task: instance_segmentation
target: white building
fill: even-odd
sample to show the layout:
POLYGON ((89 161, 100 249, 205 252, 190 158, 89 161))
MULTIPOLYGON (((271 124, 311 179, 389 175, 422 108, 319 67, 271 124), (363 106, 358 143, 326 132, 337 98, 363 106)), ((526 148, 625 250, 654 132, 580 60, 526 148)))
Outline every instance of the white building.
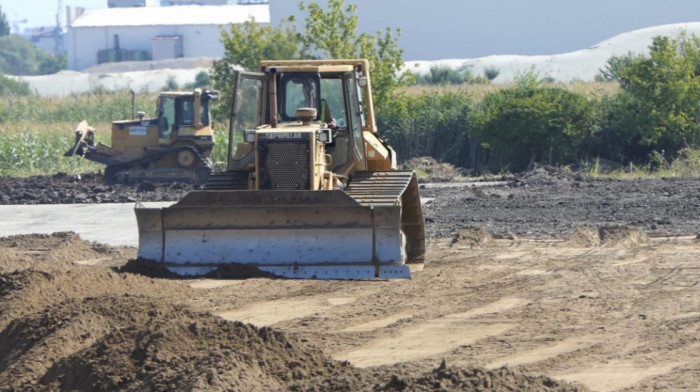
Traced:
POLYGON ((259 23, 270 23, 269 5, 183 6, 89 9, 74 19, 68 28, 67 44, 68 58, 68 69, 81 70, 98 64, 98 58, 103 61, 141 60, 185 57, 189 58, 208 57, 223 57, 224 49, 220 41, 222 28, 244 22, 252 17, 259 23))

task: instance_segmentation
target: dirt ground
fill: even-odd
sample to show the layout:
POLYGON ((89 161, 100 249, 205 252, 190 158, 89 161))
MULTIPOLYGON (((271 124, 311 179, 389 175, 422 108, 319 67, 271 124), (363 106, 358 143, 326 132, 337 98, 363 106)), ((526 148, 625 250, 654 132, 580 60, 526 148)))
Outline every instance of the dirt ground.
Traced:
MULTIPOLYGON (((0 390, 70 390, 399 391, 696 391, 700 382, 700 239, 700 179, 603 180, 586 178, 553 169, 544 168, 476 186, 426 184, 420 192, 427 200, 424 209, 428 239, 427 263, 409 280, 381 281, 301 281, 265 278, 241 280, 163 279, 118 271, 137 252, 132 248, 117 248, 85 242, 72 232, 0 238, 0 390)), ((111 191, 137 200, 156 191, 130 188, 111 191)))

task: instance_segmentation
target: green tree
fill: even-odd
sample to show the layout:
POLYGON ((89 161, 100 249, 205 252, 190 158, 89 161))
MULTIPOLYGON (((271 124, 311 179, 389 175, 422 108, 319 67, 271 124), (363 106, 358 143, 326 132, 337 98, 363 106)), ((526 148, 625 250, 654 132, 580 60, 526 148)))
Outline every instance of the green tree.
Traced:
POLYGON ((607 81, 612 81, 623 82, 620 72, 624 69, 628 67, 637 60, 642 59, 642 55, 636 55, 630 52, 623 56, 612 56, 606 63, 605 68, 599 70, 599 74, 595 76, 595 80, 600 82, 607 81))
POLYGON ((598 104, 598 118, 596 122, 595 143, 589 151, 589 155, 608 159, 619 162, 625 162, 646 163, 652 151, 651 146, 641 143, 642 131, 646 126, 648 113, 644 113, 640 101, 632 95, 626 92, 621 92, 612 96, 603 96, 598 104))
POLYGON ((53 74, 58 72, 67 68, 67 57, 65 53, 60 54, 55 56, 49 55, 39 57, 38 70, 38 74, 44 75, 49 74, 53 74))
POLYGON ((484 75, 489 81, 493 81, 500 73, 500 70, 494 66, 491 66, 484 69, 484 75))
POLYGON ((2 10, 2 6, 0 6, 0 37, 3 36, 9 35, 11 31, 10 26, 5 13, 2 10))
POLYGON ((429 74, 417 74, 416 81, 420 84, 444 85, 449 84, 460 84, 464 83, 465 79, 464 75, 457 71, 446 65, 432 65, 429 70, 429 74))
POLYGON ((67 64, 65 55, 53 56, 38 48, 28 40, 18 35, 8 35, 6 36, 0 36, 0 70, 6 74, 19 75, 33 75, 54 73, 62 69, 65 69, 67 64))
POLYGON ((260 61, 265 59, 276 60, 299 58, 301 45, 297 29, 289 24, 293 20, 290 18, 283 22, 279 29, 269 25, 262 25, 255 22, 254 17, 242 24, 232 25, 229 30, 222 30, 221 41, 224 47, 224 55, 221 60, 215 61, 213 65, 212 79, 215 87, 222 93, 222 101, 213 110, 215 118, 222 120, 228 116, 232 101, 232 92, 235 86, 234 73, 234 67, 240 67, 249 71, 256 70, 260 61))
POLYGON ((634 120, 635 129, 622 124, 618 125, 638 133, 631 139, 637 139, 640 144, 658 152, 662 152, 670 159, 685 145, 698 146, 700 142, 700 38, 693 36, 689 37, 683 34, 678 40, 660 36, 653 39, 648 57, 639 57, 633 59, 619 70, 619 77, 622 88, 620 94, 630 94, 630 98, 620 98, 634 103, 637 116, 634 120))
POLYGON ((38 61, 37 54, 37 49, 31 42, 20 36, 14 35, 10 35, 0 37, 0 70, 8 74, 17 75, 29 75, 36 74, 38 61))
POLYGON ((208 87, 210 82, 210 80, 209 73, 205 71, 199 71, 195 76, 194 88, 201 88, 203 89, 208 87))
POLYGON ((382 106, 388 103, 394 91, 402 81, 397 75, 404 64, 403 59, 403 51, 396 42, 397 37, 401 32, 397 29, 386 28, 383 32, 378 30, 374 35, 366 33, 358 34, 356 30, 358 19, 356 5, 350 4, 346 6, 344 0, 329 0, 327 10, 313 2, 308 4, 300 3, 300 9, 307 12, 305 30, 300 36, 305 57, 338 59, 343 58, 365 58, 369 60, 374 100, 378 107, 376 112, 381 112, 382 106))
POLYGON ((299 58, 300 43, 297 30, 294 26, 290 25, 291 19, 283 21, 280 28, 276 28, 270 25, 261 25, 252 18, 241 24, 231 25, 230 29, 222 31, 221 41, 224 46, 224 57, 215 63, 214 71, 217 76, 227 75, 231 67, 235 65, 250 71, 256 70, 260 61, 268 59, 273 60, 292 59, 299 58))

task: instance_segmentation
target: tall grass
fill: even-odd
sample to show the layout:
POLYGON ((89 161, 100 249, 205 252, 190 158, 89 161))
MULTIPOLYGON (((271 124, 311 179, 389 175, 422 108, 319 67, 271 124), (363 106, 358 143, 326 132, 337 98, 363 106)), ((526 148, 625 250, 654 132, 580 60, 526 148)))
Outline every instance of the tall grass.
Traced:
POLYGON ((214 133, 215 146, 212 152, 211 160, 214 162, 226 162, 227 158, 229 145, 228 134, 229 130, 229 126, 228 122, 224 122, 220 123, 216 123, 214 133))
MULTIPOLYGON (((131 118, 132 111, 131 94, 127 91, 113 93, 96 93, 70 96, 66 97, 40 97, 35 95, 25 96, 4 97, 0 98, 0 130, 4 131, 6 127, 10 127, 14 124, 38 123, 51 124, 63 122, 76 124, 84 119, 91 123, 109 122, 117 120, 131 118)), ((151 116, 155 115, 157 94, 135 94, 135 111, 144 111, 151 116)))
MULTIPOLYGON (((97 140, 111 145, 110 137, 111 121, 129 119, 132 114, 132 95, 127 91, 112 93, 98 93, 61 97, 13 96, 0 98, 0 176, 25 176, 63 172, 73 174, 101 171, 105 166, 77 157, 64 157, 63 154, 73 145, 74 137, 73 130, 80 121, 87 120, 97 131, 97 140)), ((157 94, 135 94, 135 111, 144 111, 151 116, 155 114, 157 94)))
MULTIPOLYGON (((511 88, 511 84, 469 84, 451 85, 413 85, 401 87, 398 91, 411 95, 416 95, 436 93, 445 93, 464 94, 468 95, 476 102, 480 102, 486 95, 506 89, 511 88)), ((589 97, 613 96, 619 89, 619 84, 607 82, 574 82, 570 83, 558 83, 546 84, 550 86, 560 87, 572 92, 583 94, 589 97)))
MULTIPOLYGON (((74 140, 73 131, 78 123, 85 118, 97 131, 97 140, 109 145, 111 121, 131 118, 131 93, 125 91, 114 93, 97 93, 64 97, 0 97, 0 176, 23 176, 63 172, 73 174, 101 171, 105 166, 77 157, 63 157, 63 153, 71 147, 74 140)), ((497 85, 462 85, 458 86, 415 86, 402 88, 404 99, 397 101, 403 105, 381 108, 378 121, 382 135, 388 138, 404 160, 417 156, 430 155, 442 160, 456 162, 455 157, 465 155, 459 149, 461 136, 468 127, 475 106, 488 94, 509 87, 497 85)), ((672 163, 658 162, 633 170, 622 170, 607 175, 622 177, 663 176, 667 177, 700 176, 700 150, 685 148, 672 163)), ((618 88, 614 83, 572 83, 564 85, 566 89, 593 97, 615 94, 618 88)), ((214 162, 226 162, 228 150, 228 121, 219 121, 215 128, 215 146, 212 157, 214 162)), ((135 111, 145 111, 149 117, 155 114, 157 94, 136 94, 135 111)))
POLYGON ((33 132, 26 128, 22 131, 1 135, 0 140, 0 176, 26 176, 48 174, 54 174, 60 172, 75 174, 90 172, 96 172, 103 169, 103 166, 79 157, 64 157, 63 155, 73 144, 73 138, 66 132, 49 131, 43 132, 33 132))

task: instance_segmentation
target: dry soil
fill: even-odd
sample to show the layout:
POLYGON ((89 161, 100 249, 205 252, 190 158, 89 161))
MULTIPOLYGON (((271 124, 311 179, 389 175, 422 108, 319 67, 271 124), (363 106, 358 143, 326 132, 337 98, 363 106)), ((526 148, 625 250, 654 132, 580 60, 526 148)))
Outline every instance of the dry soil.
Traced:
MULTIPOLYGON (((426 265, 409 280, 381 281, 300 281, 269 278, 239 279, 166 279, 119 271, 137 252, 132 248, 115 248, 83 241, 73 232, 0 238, 0 390, 80 390, 389 391, 695 391, 700 384, 700 240, 700 179, 597 180, 545 168, 483 186, 424 187, 421 195, 429 199, 424 209, 429 239, 426 265)), ((136 200, 154 190, 115 188, 113 192, 136 200)))

